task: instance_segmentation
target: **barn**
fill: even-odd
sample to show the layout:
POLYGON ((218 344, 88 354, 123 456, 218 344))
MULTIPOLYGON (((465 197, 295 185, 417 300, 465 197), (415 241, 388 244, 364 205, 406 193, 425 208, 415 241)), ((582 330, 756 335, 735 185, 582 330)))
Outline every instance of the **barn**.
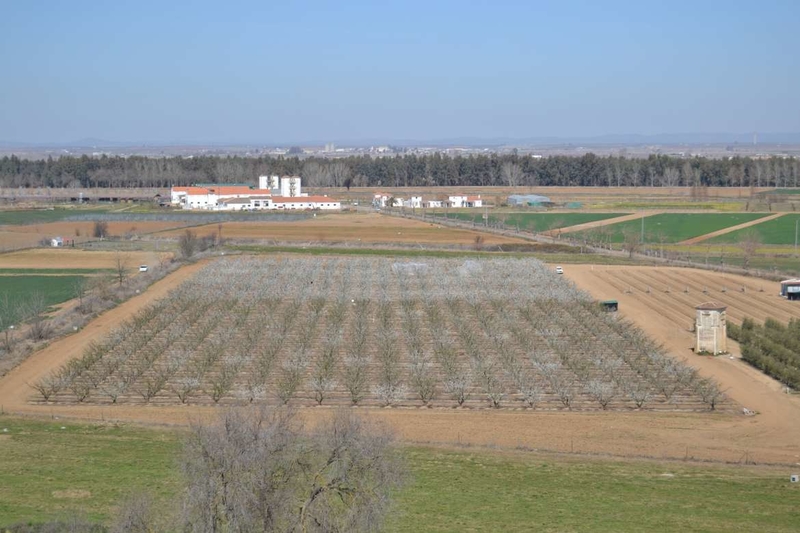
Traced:
POLYGON ((800 300, 800 279, 789 279, 781 282, 781 286, 780 293, 781 296, 790 300, 800 300))
POLYGON ((517 194, 508 196, 508 204, 514 206, 520 206, 543 207, 553 203, 549 197, 532 194, 523 195, 517 194))

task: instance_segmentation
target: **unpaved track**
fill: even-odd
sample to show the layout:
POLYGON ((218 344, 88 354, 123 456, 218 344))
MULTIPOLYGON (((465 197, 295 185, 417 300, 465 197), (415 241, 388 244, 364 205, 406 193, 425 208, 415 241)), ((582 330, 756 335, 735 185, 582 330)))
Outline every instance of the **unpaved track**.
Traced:
POLYGON ((654 210, 644 212, 639 212, 612 218, 594 221, 576 225, 553 230, 544 233, 544 235, 555 236, 566 233, 570 233, 593 229, 599 227, 605 226, 627 221, 640 219, 644 216, 649 216, 661 213, 663 211, 654 210))
POLYGON ((22 363, 0 379, 0 404, 6 412, 36 412, 42 409, 27 404, 33 392, 30 386, 49 372, 60 367, 71 359, 80 356, 89 343, 100 340, 124 320, 157 299, 161 298, 202 267, 206 261, 201 261, 180 269, 152 285, 143 293, 102 314, 77 333, 60 338, 29 357, 22 363))
POLYGON ((678 243, 680 245, 691 245, 722 235, 759 224, 782 216, 786 213, 777 213, 775 214, 750 221, 737 225, 725 228, 706 234, 695 237, 678 243))
POLYGON ((770 286, 770 291, 743 293, 733 290, 722 293, 718 288, 708 294, 704 294, 693 279, 700 276, 706 280, 716 278, 717 287, 737 281, 751 285, 762 282, 753 279, 694 270, 657 267, 636 267, 572 265, 564 272, 570 279, 597 299, 615 299, 619 301, 621 314, 635 323, 653 337, 664 343, 671 355, 698 369, 702 375, 712 377, 718 381, 729 397, 741 405, 759 413, 756 417, 739 417, 738 421, 732 419, 730 427, 719 435, 720 440, 729 443, 737 443, 754 448, 765 446, 784 451, 800 459, 800 398, 783 393, 780 384, 741 361, 738 344, 730 341, 729 348, 732 356, 705 357, 694 354, 690 349, 694 342, 694 334, 689 331, 694 315, 694 305, 711 299, 738 306, 738 313, 746 313, 750 302, 750 308, 772 306, 774 317, 783 320, 800 315, 800 307, 776 297, 771 289, 774 283, 764 282, 770 286), (659 279, 674 284, 671 293, 655 290, 648 293, 643 290, 642 281, 659 279), (676 278, 691 286, 688 294, 678 290, 676 278), (632 293, 625 292, 631 286, 635 286, 632 293))
MULTIPOLYGON (((584 412, 505 410, 362 408, 357 409, 392 426, 403 441, 417 443, 491 445, 568 452, 679 459, 688 458, 734 462, 746 460, 776 463, 800 463, 800 408, 796 402, 774 390, 772 381, 738 361, 695 357, 688 351, 691 336, 635 298, 623 294, 594 273, 589 266, 570 266, 566 275, 599 297, 620 299, 623 312, 667 344, 676 357, 694 357, 691 362, 705 374, 714 375, 729 391, 734 400, 762 413, 754 417, 717 413, 662 413, 626 411, 584 412)), ((145 424, 186 425, 194 420, 214 416, 220 408, 204 406, 42 405, 31 402, 34 394, 28 385, 73 357, 77 357, 91 340, 98 339, 131 314, 169 291, 198 270, 200 264, 184 268, 153 285, 143 294, 102 315, 81 332, 59 340, 31 357, 0 381, 0 402, 7 413, 92 420, 112 420, 145 424)), ((300 416, 312 423, 330 415, 332 408, 299 408, 300 416)))

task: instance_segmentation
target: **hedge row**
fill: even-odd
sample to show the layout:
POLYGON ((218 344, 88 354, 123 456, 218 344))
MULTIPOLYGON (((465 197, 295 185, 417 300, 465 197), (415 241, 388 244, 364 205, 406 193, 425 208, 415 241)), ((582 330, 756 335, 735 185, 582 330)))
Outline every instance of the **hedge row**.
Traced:
POLYGON ((744 360, 774 378, 795 389, 800 389, 800 320, 792 320, 785 326, 773 319, 767 319, 764 325, 757 325, 750 319, 745 319, 740 327, 733 324, 728 324, 728 336, 740 343, 744 360))

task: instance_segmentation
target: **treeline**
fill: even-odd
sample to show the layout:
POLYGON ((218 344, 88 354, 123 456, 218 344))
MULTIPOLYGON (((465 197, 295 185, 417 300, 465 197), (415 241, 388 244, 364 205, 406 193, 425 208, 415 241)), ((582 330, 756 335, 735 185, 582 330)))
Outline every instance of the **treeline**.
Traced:
POLYGON ((800 320, 792 319, 786 326, 769 317, 762 326, 758 326, 750 319, 745 319, 740 327, 730 323, 727 326, 728 336, 740 343, 743 359, 772 377, 796 390, 800 389, 800 320))
POLYGON ((300 174, 308 186, 348 187, 352 186, 387 187, 416 186, 661 186, 797 187, 800 179, 800 160, 782 158, 758 159, 735 157, 730 159, 682 158, 655 155, 645 159, 630 159, 616 156, 604 157, 588 154, 578 157, 559 156, 536 158, 529 156, 488 154, 452 157, 440 154, 387 157, 354 156, 339 159, 284 157, 219 157, 215 156, 154 158, 136 156, 130 157, 66 157, 32 160, 6 156, 0 159, 0 187, 165 187, 198 183, 255 183, 257 176, 267 174, 300 174))

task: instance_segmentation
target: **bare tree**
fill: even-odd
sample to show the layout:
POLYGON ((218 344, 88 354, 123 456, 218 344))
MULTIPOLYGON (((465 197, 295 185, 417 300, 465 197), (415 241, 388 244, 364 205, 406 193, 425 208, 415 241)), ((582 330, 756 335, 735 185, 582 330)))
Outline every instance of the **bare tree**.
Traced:
POLYGON ((183 257, 187 259, 193 256, 198 246, 198 240, 196 234, 190 230, 186 230, 181 236, 178 241, 179 249, 183 257))
POLYGON ((667 187, 674 187, 678 186, 680 179, 680 172, 677 168, 669 167, 664 170, 662 181, 662 186, 667 187))
POLYGON ((99 220, 94 222, 93 229, 93 237, 98 238, 104 238, 108 236, 108 222, 99 220))
POLYGON ((79 301, 78 310, 83 313, 90 312, 91 310, 88 299, 86 299, 87 287, 86 279, 82 277, 78 277, 72 284, 72 290, 73 294, 79 301))
POLYGON ((43 340, 48 338, 52 331, 52 325, 45 315, 48 308, 47 302, 45 296, 40 292, 36 291, 31 293, 24 305, 24 310, 23 314, 27 319, 30 325, 29 336, 32 340, 43 340))
POLYGON ((328 172, 329 172, 330 178, 329 184, 338 187, 345 186, 346 182, 350 179, 351 174, 350 169, 346 164, 340 161, 337 161, 330 165, 328 172))
POLYGON ((743 255, 743 266, 746 270, 749 268, 751 260, 762 243, 761 235, 756 231, 750 230, 743 233, 738 243, 743 255))
POLYGON ((642 244, 640 232, 631 228, 626 228, 623 232, 623 250, 629 253, 629 257, 632 258, 634 254, 639 250, 642 244))
POLYGON ((160 524, 154 506, 154 501, 152 496, 146 493, 138 493, 130 496, 123 502, 116 514, 115 519, 111 528, 111 533, 155 533, 159 531, 163 531, 164 524, 160 524))
POLYGON ((119 285, 122 286, 124 282, 127 278, 128 270, 128 262, 127 258, 117 251, 115 256, 114 265, 115 277, 119 285))
POLYGON ((303 179, 307 184, 309 186, 317 186, 319 187, 330 186, 331 177, 328 168, 316 162, 312 161, 306 163, 303 167, 302 175, 303 179))
POLYGON ((196 425, 186 443, 181 463, 187 482, 184 500, 183 530, 200 532, 227 531, 373 531, 381 525, 391 502, 390 494, 403 480, 403 468, 392 447, 392 436, 381 428, 371 425, 349 411, 338 411, 312 433, 303 432, 290 411, 251 407, 245 410, 226 410, 212 426, 196 425))
POLYGON ((12 352, 14 345, 13 326, 17 316, 18 311, 16 310, 14 305, 9 297, 8 293, 3 293, 0 297, 0 327, 3 331, 3 348, 6 353, 12 352))
POLYGON ((511 162, 505 162, 501 168, 501 176, 507 186, 511 187, 515 187, 521 184, 524 177, 524 173, 522 169, 518 164, 511 162))

